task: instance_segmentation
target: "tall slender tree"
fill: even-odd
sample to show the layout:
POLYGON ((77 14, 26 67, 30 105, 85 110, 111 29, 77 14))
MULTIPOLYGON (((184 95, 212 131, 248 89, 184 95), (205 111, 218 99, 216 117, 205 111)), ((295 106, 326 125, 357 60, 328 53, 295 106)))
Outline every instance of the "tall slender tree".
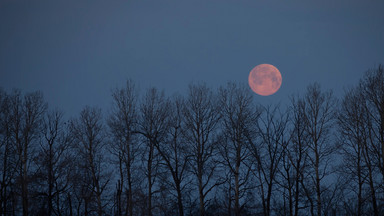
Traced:
POLYGON ((183 115, 185 126, 184 136, 189 146, 191 155, 191 170, 197 181, 198 194, 199 200, 199 215, 204 216, 205 214, 205 207, 207 203, 206 197, 219 183, 216 178, 215 173, 217 171, 218 167, 216 159, 217 151, 217 141, 216 143, 217 128, 220 117, 220 113, 219 104, 213 92, 204 84, 189 85, 189 93, 186 99, 183 111, 183 115))
POLYGON ((110 179, 109 175, 105 168, 105 136, 103 123, 100 109, 87 106, 81 112, 79 118, 71 120, 71 132, 73 137, 73 141, 77 150, 79 161, 79 165, 83 173, 83 181, 84 189, 90 192, 90 200, 85 200, 85 215, 92 209, 88 209, 88 205, 95 205, 95 210, 99 216, 103 215, 105 213, 103 209, 105 204, 103 201, 103 194, 107 186, 110 179))
POLYGON ((16 148, 15 147, 14 142, 12 142, 11 131, 12 122, 11 118, 12 118, 10 98, 11 96, 1 89, 0 90, 0 160, 1 158, 0 165, 0 204, 0 215, 11 214, 11 209, 8 207, 11 206, 12 201, 12 197, 11 190, 15 183, 15 179, 17 168, 16 148))
POLYGON ((117 158, 117 162, 119 167, 119 178, 117 196, 117 215, 133 216, 134 198, 133 193, 135 184, 138 180, 134 178, 135 163, 137 160, 135 159, 138 155, 140 147, 135 132, 138 126, 138 113, 137 109, 138 97, 133 81, 128 80, 124 88, 116 89, 112 92, 113 103, 112 108, 112 112, 108 120, 109 129, 112 136, 112 144, 111 148, 113 153, 117 158), (127 195, 125 199, 123 199, 123 194, 127 195), (126 203, 124 206, 124 200, 126 203))
MULTIPOLYGON (((223 138, 219 148, 224 165, 229 172, 231 177, 227 180, 228 188, 233 189, 234 197, 234 214, 237 216, 241 215, 241 210, 247 202, 241 203, 241 200, 251 187, 250 183, 252 164, 251 155, 249 149, 249 142, 248 135, 255 132, 254 122, 257 122, 260 112, 252 103, 252 96, 246 86, 235 84, 237 83, 229 83, 224 87, 220 88, 219 94, 222 119, 222 136, 223 138)), ((231 209, 231 205, 228 205, 229 209, 231 209)), ((232 193, 232 189, 228 192, 232 193)))
POLYGON ((258 136, 250 144, 252 156, 256 162, 254 172, 257 179, 259 193, 263 209, 263 214, 267 216, 271 215, 271 205, 273 194, 276 189, 276 184, 278 172, 280 168, 282 159, 283 159, 285 150, 289 141, 288 128, 287 126, 288 122, 288 116, 280 111, 278 105, 272 108, 268 107, 264 107, 263 112, 256 123, 258 136))
MULTIPOLYGON (((343 161, 341 171, 346 178, 345 184, 349 186, 347 190, 355 194, 357 198, 353 197, 351 198, 357 202, 355 203, 348 203, 351 207, 348 209, 357 209, 354 211, 350 211, 349 214, 363 215, 364 211, 364 204, 366 199, 364 192, 368 173, 366 168, 367 166, 371 167, 371 162, 365 163, 364 158, 365 147, 368 142, 369 132, 369 128, 366 120, 369 118, 368 114, 365 109, 365 105, 364 98, 358 88, 353 88, 347 92, 343 99, 338 117, 339 133, 339 142, 342 143, 341 153, 343 157, 343 161), (354 208, 355 205, 358 208, 354 208)), ((350 198, 350 195, 345 197, 350 198)))
POLYGON ((37 140, 44 114, 46 110, 47 106, 43 99, 42 93, 38 92, 28 93, 23 96, 20 91, 14 91, 11 96, 10 103, 11 120, 12 124, 10 129, 13 142, 16 147, 18 164, 17 168, 20 181, 21 190, 22 208, 23 215, 26 216, 29 214, 29 200, 30 196, 29 191, 29 185, 31 174, 31 162, 36 149, 37 140))
POLYGON ((162 145, 157 144, 155 145, 158 151, 162 158, 162 163, 166 168, 170 174, 171 178, 163 178, 171 188, 171 191, 175 192, 175 196, 177 200, 177 215, 184 216, 183 194, 188 186, 188 182, 191 182, 186 175, 188 170, 189 160, 190 157, 188 153, 186 143, 183 138, 182 135, 184 127, 182 112, 184 103, 182 97, 177 96, 173 98, 169 107, 168 106, 169 112, 169 122, 166 141, 162 145))
POLYGON ((308 156, 307 154, 308 148, 309 138, 308 134, 306 130, 307 125, 305 114, 306 108, 306 104, 303 99, 294 97, 291 98, 290 117, 290 121, 291 129, 290 134, 291 138, 285 153, 285 159, 284 159, 282 175, 285 181, 282 185, 282 187, 286 187, 288 191, 288 201, 289 215, 299 215, 299 210, 305 208, 305 203, 303 202, 301 186, 303 182, 304 170, 306 169, 308 156))
POLYGON ((64 214, 63 206, 66 202, 65 193, 69 187, 70 171, 72 164, 72 158, 69 153, 70 149, 70 142, 66 125, 63 119, 63 114, 57 110, 46 112, 42 125, 42 139, 40 143, 40 148, 37 159, 35 157, 35 163, 38 168, 37 176, 38 181, 36 184, 40 185, 41 194, 47 202, 46 208, 46 214, 51 215, 64 214))
POLYGON ((384 181, 384 116, 384 70, 381 64, 377 68, 369 70, 365 73, 358 86, 350 90, 346 95, 343 102, 342 111, 339 117, 339 123, 341 130, 341 135, 345 138, 346 144, 343 154, 354 161, 351 161, 346 158, 344 161, 345 165, 350 168, 349 173, 356 182, 358 190, 354 192, 357 194, 357 212, 362 214, 367 213, 363 209, 365 200, 369 200, 373 211, 368 213, 375 215, 380 215, 380 194, 384 192, 381 186, 384 181), (364 197, 365 185, 369 187, 369 197, 364 197), (378 172, 381 174, 379 178, 378 172))
POLYGON ((151 216, 153 215, 153 211, 152 198, 156 190, 154 190, 155 183, 160 174, 159 164, 161 159, 158 154, 156 146, 160 146, 166 141, 166 137, 168 129, 168 121, 169 114, 170 104, 168 99, 166 99, 163 92, 159 93, 155 88, 150 88, 147 92, 142 103, 140 108, 141 114, 139 123, 138 132, 144 137, 145 147, 145 171, 147 179, 147 187, 148 191, 147 198, 147 205, 148 215, 151 216))
POLYGON ((370 139, 372 140, 371 147, 378 167, 382 175, 382 183, 384 183, 384 69, 382 65, 378 65, 377 69, 372 69, 367 71, 364 76, 360 83, 363 95, 362 95, 365 99, 366 109, 367 114, 368 112, 370 123, 371 135, 370 139))
POLYGON ((332 171, 329 166, 332 161, 332 156, 335 152, 336 148, 335 142, 331 140, 332 134, 332 130, 335 124, 336 118, 336 108, 337 102, 331 91, 322 92, 319 84, 316 83, 308 86, 307 91, 304 97, 304 100, 306 104, 305 116, 307 125, 306 130, 309 136, 308 151, 307 150, 309 166, 306 170, 305 178, 309 179, 307 186, 308 191, 313 191, 314 197, 309 193, 307 193, 309 199, 314 201, 311 203, 312 209, 311 213, 314 215, 321 216, 324 209, 322 209, 322 195, 324 191, 328 190, 330 186, 324 183, 324 178, 330 175, 332 171))

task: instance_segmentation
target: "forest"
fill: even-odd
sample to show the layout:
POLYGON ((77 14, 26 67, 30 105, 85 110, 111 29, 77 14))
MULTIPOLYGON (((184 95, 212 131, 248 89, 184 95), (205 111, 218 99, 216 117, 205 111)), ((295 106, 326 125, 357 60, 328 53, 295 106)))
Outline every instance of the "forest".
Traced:
POLYGON ((110 215, 123 216, 198 215, 202 216, 219 215, 261 215, 266 216, 331 215, 384 215, 384 67, 380 65, 366 71, 355 86, 346 89, 342 98, 336 98, 331 90, 324 89, 317 83, 311 84, 300 94, 290 96, 288 104, 263 106, 259 104, 247 85, 230 82, 215 90, 203 83, 190 83, 186 96, 178 94, 169 96, 154 87, 140 92, 132 80, 127 80, 124 86, 112 90, 110 110, 102 110, 98 107, 86 106, 77 116, 65 117, 65 110, 51 109, 40 92, 7 91, 0 88, 0 215, 48 215, 73 216, 110 215))

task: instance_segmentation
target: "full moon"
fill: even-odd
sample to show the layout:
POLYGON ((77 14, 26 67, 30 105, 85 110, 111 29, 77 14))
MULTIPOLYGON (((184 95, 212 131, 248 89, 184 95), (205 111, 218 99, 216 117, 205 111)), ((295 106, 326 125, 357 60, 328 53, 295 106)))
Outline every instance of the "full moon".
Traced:
POLYGON ((260 64, 253 68, 250 73, 248 78, 248 82, 251 89, 256 93, 263 96, 268 96, 273 94, 277 92, 279 89, 282 83, 282 77, 280 72, 277 68, 272 65, 268 64, 260 64))

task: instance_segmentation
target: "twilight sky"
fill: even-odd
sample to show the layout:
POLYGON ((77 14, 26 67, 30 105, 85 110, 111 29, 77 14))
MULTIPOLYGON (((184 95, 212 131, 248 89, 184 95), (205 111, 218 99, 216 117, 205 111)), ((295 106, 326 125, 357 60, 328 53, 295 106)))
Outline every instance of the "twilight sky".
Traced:
POLYGON ((41 90, 50 106, 62 109, 66 114, 75 115, 86 105, 95 105, 107 110, 111 101, 111 89, 122 86, 126 79, 132 79, 142 91, 152 86, 164 89, 167 94, 178 92, 185 94, 188 86, 191 82, 204 82, 214 88, 224 85, 227 81, 247 82, 248 74, 254 66, 264 63, 273 64, 281 71, 283 78, 281 89, 275 94, 267 97, 255 95, 255 100, 261 103, 285 103, 290 95, 304 92, 307 85, 316 81, 325 89, 333 89, 336 96, 343 96, 343 88, 356 84, 366 70, 384 63, 384 0, 328 0, 324 1, 306 0, 297 1, 275 0, 154 0, 116 1, 98 0, 86 1, 72 0, 44 1, 0 0, 0 86, 8 90, 19 88, 25 91, 41 90))

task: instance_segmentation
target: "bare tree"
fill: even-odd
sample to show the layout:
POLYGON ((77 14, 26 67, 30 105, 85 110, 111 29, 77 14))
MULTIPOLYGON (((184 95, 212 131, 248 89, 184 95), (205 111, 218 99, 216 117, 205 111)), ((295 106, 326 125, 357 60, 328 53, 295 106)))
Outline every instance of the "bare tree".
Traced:
POLYGON ((370 126, 371 130, 372 149, 375 154, 375 160, 377 160, 377 165, 380 170, 382 174, 382 178, 384 179, 384 70, 382 65, 379 65, 377 69, 370 70, 366 72, 364 78, 361 80, 360 85, 362 89, 363 96, 366 100, 367 112, 369 114, 371 122, 370 126))
POLYGON ((290 141, 285 151, 282 165, 281 174, 284 180, 280 187, 287 189, 289 195, 286 195, 288 199, 288 204, 289 214, 287 213, 286 215, 299 215, 299 210, 306 208, 305 204, 302 201, 301 185, 303 182, 304 169, 305 171, 307 164, 307 154, 309 139, 308 133, 306 131, 307 124, 307 120, 305 116, 306 104, 301 98, 292 97, 291 100, 290 115, 289 119, 291 128, 290 135, 290 141))
POLYGON ((263 214, 267 216, 271 215, 271 204, 273 193, 276 188, 277 175, 280 168, 282 158, 284 157, 285 150, 289 141, 288 128, 287 126, 288 122, 288 115, 281 113, 278 106, 273 107, 275 108, 265 107, 257 123, 257 133, 258 135, 255 140, 251 141, 250 146, 252 155, 256 163, 254 172, 257 179, 260 198, 261 198, 263 209, 263 214))
POLYGON ((363 214, 365 198, 364 195, 364 185, 366 184, 367 174, 366 166, 364 162, 364 147, 368 141, 369 128, 366 122, 368 118, 365 108, 364 98, 359 90, 354 88, 347 92, 342 102, 341 110, 338 118, 340 141, 342 144, 341 153, 343 156, 343 162, 341 172, 345 174, 346 178, 345 184, 351 187, 349 190, 356 194, 357 197, 355 205, 357 207, 356 211, 350 212, 352 214, 359 215, 363 214))
POLYGON ((206 197, 212 190, 215 187, 219 184, 215 179, 215 172, 217 169, 215 158, 217 154, 217 144, 215 140, 216 131, 220 117, 220 112, 217 100, 211 90, 205 84, 200 84, 196 85, 190 85, 188 97, 186 99, 183 114, 185 127, 184 136, 189 146, 191 155, 191 167, 193 175, 196 177, 199 197, 199 215, 205 215, 205 206, 207 203, 206 197))
POLYGON ((379 64, 378 68, 367 71, 357 86, 349 90, 346 94, 343 101, 341 111, 338 119, 340 131, 340 140, 343 144, 342 153, 344 157, 343 162, 343 174, 348 177, 346 185, 350 187, 347 192, 352 193, 346 201, 346 211, 358 215, 369 214, 376 215, 380 215, 381 210, 380 205, 380 195, 383 191, 381 186, 383 182, 384 146, 384 76, 383 67, 379 64), (372 208, 367 208, 369 204, 372 208), (354 201, 348 203, 350 200, 354 201))
POLYGON ((11 111, 10 96, 4 91, 0 88, 0 160, 1 158, 0 165, 1 176, 0 183, 0 215, 4 215, 11 214, 11 209, 8 208, 12 205, 11 199, 12 201, 11 187, 14 185, 17 165, 16 150, 15 146, 13 144, 11 134, 11 124, 12 126, 11 117, 11 111))
MULTIPOLYGON (((105 149, 105 144, 104 140, 105 136, 101 113, 101 109, 93 108, 87 106, 82 110, 78 119, 73 119, 71 122, 71 131, 79 159, 79 165, 83 173, 82 182, 85 190, 89 191, 91 196, 89 201, 94 200, 96 206, 95 210, 99 216, 104 214, 103 208, 104 206, 103 199, 103 193, 110 179, 108 174, 105 170, 105 157, 104 153, 105 149)), ((87 203, 88 200, 85 200, 85 214, 87 214, 89 210, 87 204, 91 205, 94 203, 87 203)))
POLYGON ((179 97, 175 97, 172 101, 171 105, 168 107, 169 111, 169 122, 166 142, 160 145, 157 144, 155 145, 158 151, 162 158, 162 163, 166 168, 171 175, 171 179, 167 178, 164 179, 167 184, 171 186, 171 190, 176 192, 175 196, 177 200, 178 211, 178 215, 184 216, 183 193, 188 185, 189 180, 186 175, 188 167, 189 159, 190 158, 188 153, 186 144, 182 137, 182 131, 184 127, 183 122, 182 109, 183 111, 183 98, 179 97))
MULTIPOLYGON (((234 212, 236 216, 241 215, 241 210, 247 202, 240 203, 240 201, 249 190, 251 188, 250 181, 252 165, 250 152, 248 148, 249 144, 248 135, 255 132, 254 124, 258 119, 260 112, 252 103, 252 97, 247 86, 239 85, 233 83, 229 83, 224 87, 220 88, 219 94, 222 117, 222 132, 223 139, 220 148, 220 154, 223 159, 223 163, 228 170, 231 176, 227 182, 230 194, 234 190, 234 212)), ((227 208, 232 209, 231 204, 229 204, 227 208)), ((228 214, 232 214, 230 210, 228 214)), ((230 202, 232 200, 229 196, 230 202)))
POLYGON ((0 89, 0 215, 107 215, 112 214, 121 216, 146 215, 250 215, 254 214, 273 215, 382 215, 384 202, 384 68, 380 65, 366 73, 357 85, 346 92, 338 110, 338 103, 331 91, 322 91, 319 84, 310 85, 303 96, 292 97, 289 110, 282 110, 280 105, 263 107, 255 106, 247 86, 230 83, 215 92, 204 84, 190 84, 187 97, 168 98, 153 87, 140 99, 132 81, 128 81, 124 87, 112 91, 112 109, 107 121, 109 128, 105 128, 100 109, 85 107, 77 118, 72 119, 67 126, 60 111, 49 111, 41 93, 35 92, 25 94, 17 90, 8 93, 0 89), (116 190, 109 190, 112 178, 116 190), (117 170, 112 177, 112 169, 117 170))
POLYGON ((305 116, 307 125, 306 129, 309 137, 308 150, 307 152, 309 161, 309 166, 306 170, 306 175, 303 177, 311 180, 307 184, 308 188, 303 188, 309 191, 313 191, 316 197, 312 197, 311 194, 307 193, 309 199, 315 201, 311 203, 311 213, 318 216, 322 215, 322 193, 330 188, 324 184, 324 178, 330 175, 333 170, 330 169, 330 164, 332 161, 332 154, 335 154, 336 146, 331 139, 332 131, 336 118, 336 109, 337 101, 333 96, 331 91, 322 92, 319 84, 316 83, 309 86, 305 95, 304 100, 306 104, 305 116))
POLYGON ((17 168, 20 179, 21 192, 23 215, 26 216, 29 214, 29 185, 31 173, 31 164, 33 156, 35 152, 36 143, 40 129, 41 123, 47 106, 43 99, 43 95, 39 92, 36 92, 25 94, 23 98, 20 91, 14 91, 10 97, 11 127, 10 129, 13 142, 16 147, 18 164, 17 168))
POLYGON ((118 181, 117 200, 117 215, 127 215, 132 216, 133 212, 134 200, 133 195, 135 180, 134 175, 135 163, 135 159, 138 155, 139 149, 140 148, 138 140, 135 136, 135 132, 137 129, 137 120, 138 116, 137 109, 137 95, 133 81, 127 81, 126 86, 120 89, 115 89, 112 94, 113 102, 112 112, 109 118, 108 123, 113 139, 111 148, 113 153, 118 159, 120 180, 118 181), (125 214, 124 211, 124 206, 123 202, 124 200, 122 195, 126 194, 126 199, 125 214))
POLYGON ((37 174, 38 175, 36 184, 39 185, 39 193, 43 196, 47 203, 47 208, 46 213, 49 215, 61 215, 65 209, 66 199, 64 195, 69 186, 70 172, 72 165, 72 159, 69 154, 70 144, 67 128, 63 119, 63 114, 59 111, 55 110, 46 113, 42 125, 42 138, 39 152, 35 160, 36 165, 39 167, 37 174))
POLYGON ((147 205, 148 215, 152 216, 153 204, 152 206, 153 199, 152 201, 153 194, 159 191, 154 190, 154 186, 156 181, 160 174, 159 169, 160 158, 156 146, 160 146, 166 141, 166 137, 168 129, 168 120, 170 104, 168 100, 165 98, 164 93, 160 93, 154 88, 150 88, 147 92, 141 105, 140 109, 141 113, 138 131, 141 135, 143 135, 146 148, 144 154, 148 154, 145 156, 145 171, 147 179, 147 183, 148 195, 147 205))
POLYGON ((347 139, 349 148, 344 153, 349 155, 355 159, 356 164, 349 164, 351 168, 357 175, 358 192, 356 192, 358 197, 358 213, 362 212, 363 202, 366 198, 363 196, 364 186, 366 182, 369 187, 370 194, 369 198, 371 203, 374 215, 380 215, 380 211, 379 194, 383 192, 382 185, 384 181, 384 90, 384 72, 383 68, 380 64, 378 68, 367 71, 364 76, 360 81, 358 86, 350 91, 345 97, 342 115, 339 119, 342 131, 350 139, 347 139), (378 170, 382 177, 377 176, 378 170))

